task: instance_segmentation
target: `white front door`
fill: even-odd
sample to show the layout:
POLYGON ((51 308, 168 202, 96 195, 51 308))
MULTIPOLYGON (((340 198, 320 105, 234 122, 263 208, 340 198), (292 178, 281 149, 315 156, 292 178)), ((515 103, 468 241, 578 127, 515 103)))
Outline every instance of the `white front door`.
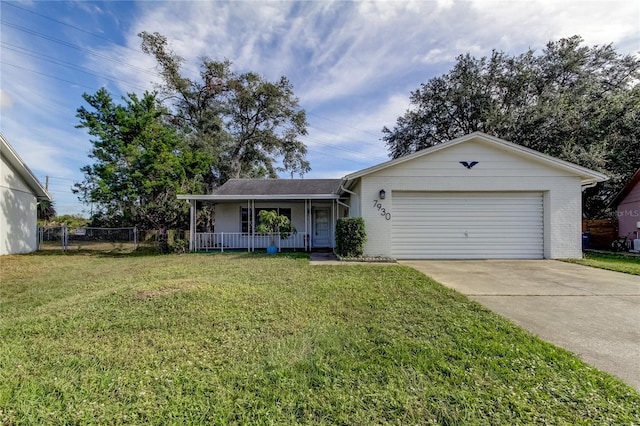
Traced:
POLYGON ((313 233, 313 247, 330 247, 330 229, 329 208, 318 208, 314 210, 313 233))

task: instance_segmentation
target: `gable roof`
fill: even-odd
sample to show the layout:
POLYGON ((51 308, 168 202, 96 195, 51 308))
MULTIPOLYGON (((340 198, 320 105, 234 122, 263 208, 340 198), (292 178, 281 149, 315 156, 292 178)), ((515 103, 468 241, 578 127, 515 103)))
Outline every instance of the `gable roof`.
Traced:
POLYGON ((20 177, 24 180, 26 184, 33 192, 38 199, 45 199, 51 201, 52 197, 35 176, 13 148, 0 132, 0 153, 6 160, 20 177))
POLYGON ((539 152, 504 140, 481 132, 474 132, 469 134, 402 157, 379 164, 356 172, 348 175, 344 179, 348 181, 415 159, 424 156, 464 143, 475 140, 480 140, 488 143, 500 149, 518 154, 541 162, 549 166, 580 176, 582 185, 594 184, 609 179, 605 175, 583 167, 539 152))
POLYGON ((640 167, 629 180, 623 188, 611 201, 610 206, 617 207, 631 191, 636 185, 640 184, 640 167))
POLYGON ((335 199, 339 198, 338 192, 342 179, 230 179, 216 190, 212 195, 178 195, 178 199, 219 201, 244 200, 251 199, 255 200, 266 199, 272 200, 311 199, 335 199))

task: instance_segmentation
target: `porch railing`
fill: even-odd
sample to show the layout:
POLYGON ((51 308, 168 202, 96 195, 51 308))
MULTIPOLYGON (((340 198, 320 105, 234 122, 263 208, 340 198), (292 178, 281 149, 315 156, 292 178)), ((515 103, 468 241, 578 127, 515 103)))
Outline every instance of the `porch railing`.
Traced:
POLYGON ((221 233, 196 233, 194 247, 195 251, 230 250, 245 249, 249 251, 256 249, 263 249, 271 245, 272 239, 278 249, 298 249, 303 250, 309 247, 306 234, 302 233, 293 234, 284 240, 280 238, 280 233, 268 234, 228 233, 219 232, 221 233))

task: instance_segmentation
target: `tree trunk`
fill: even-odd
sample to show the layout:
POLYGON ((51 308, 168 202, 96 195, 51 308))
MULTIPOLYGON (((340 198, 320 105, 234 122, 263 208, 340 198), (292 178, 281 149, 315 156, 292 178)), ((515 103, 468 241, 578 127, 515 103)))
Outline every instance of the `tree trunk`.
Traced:
POLYGON ((160 252, 164 254, 169 253, 168 232, 168 230, 166 226, 160 226, 158 236, 158 244, 160 252))

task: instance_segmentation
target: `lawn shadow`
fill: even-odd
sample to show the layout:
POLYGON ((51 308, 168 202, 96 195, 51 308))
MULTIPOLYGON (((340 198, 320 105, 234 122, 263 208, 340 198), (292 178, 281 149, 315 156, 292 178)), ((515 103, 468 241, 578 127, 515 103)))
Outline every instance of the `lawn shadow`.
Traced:
POLYGON ((70 249, 66 251, 59 249, 51 250, 53 249, 41 250, 26 255, 30 256, 42 257, 59 256, 72 256, 114 258, 140 257, 158 256, 162 254, 155 248, 145 248, 147 247, 134 250, 123 250, 119 249, 107 250, 100 250, 80 248, 81 249, 70 249))
POLYGON ((161 253, 156 247, 142 247, 135 250, 124 250, 120 249, 106 250, 100 250, 83 248, 64 251, 61 249, 51 249, 41 250, 25 255, 46 257, 55 256, 72 256, 110 258, 123 258, 146 257, 159 256, 182 255, 201 255, 222 256, 239 255, 243 256, 260 257, 306 259, 310 257, 309 253, 303 252, 291 252, 287 251, 274 254, 267 254, 265 250, 260 251, 248 252, 245 250, 240 251, 210 252, 178 253, 161 253))

